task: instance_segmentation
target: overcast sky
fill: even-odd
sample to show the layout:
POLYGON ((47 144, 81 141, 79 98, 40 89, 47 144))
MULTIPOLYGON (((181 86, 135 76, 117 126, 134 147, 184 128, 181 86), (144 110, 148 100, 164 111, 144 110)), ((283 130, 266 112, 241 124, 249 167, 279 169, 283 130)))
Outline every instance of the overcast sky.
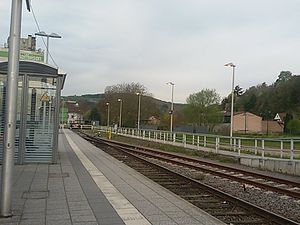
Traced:
MULTIPOLYGON (((165 84, 169 81, 175 82, 175 102, 184 102, 189 95, 205 88, 214 89, 223 97, 230 93, 232 74, 231 68, 223 67, 225 63, 232 62, 237 65, 235 83, 245 89, 263 82, 270 84, 275 81, 281 70, 288 70, 295 74, 300 74, 300 0, 294 0, 113 0, 96 0, 80 1, 58 0, 32 0, 32 5, 41 29, 47 33, 57 32, 63 39, 50 39, 50 51, 59 67, 68 74, 64 89, 63 95, 95 93, 103 93, 106 86, 126 82, 138 82, 146 86, 155 97, 169 102, 171 95, 171 87, 165 84)), ((0 0, 0 40, 1 46, 6 42, 9 32, 11 0, 0 0)), ((24 4, 23 10, 22 37, 33 34, 38 31, 31 13, 27 12, 24 4)), ((38 47, 45 49, 40 39, 38 37, 38 47)))

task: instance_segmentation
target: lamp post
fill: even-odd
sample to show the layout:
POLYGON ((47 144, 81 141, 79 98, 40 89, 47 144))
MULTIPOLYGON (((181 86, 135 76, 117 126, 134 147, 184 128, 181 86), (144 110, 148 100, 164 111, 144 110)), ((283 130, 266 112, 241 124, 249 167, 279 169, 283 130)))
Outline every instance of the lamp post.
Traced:
POLYGON ((120 102, 119 115, 119 126, 121 129, 122 125, 122 99, 118 99, 118 102, 120 102))
POLYGON ((140 121, 141 107, 141 93, 136 93, 136 94, 138 97, 138 109, 137 124, 137 128, 139 132, 140 129, 140 121))
POLYGON ((234 85, 235 69, 236 65, 235 65, 232 63, 228 63, 223 66, 230 67, 232 68, 232 83, 231 100, 231 118, 230 122, 231 120, 230 131, 230 144, 232 144, 233 128, 233 114, 234 106, 233 108, 234 102, 234 85))
POLYGON ((107 109, 107 127, 109 127, 109 123, 110 109, 110 103, 108 102, 106 103, 107 109))
MULTIPOLYGON (((17 98, 18 87, 19 65, 20 43, 21 26, 22 10, 22 0, 12 0, 11 14, 10 33, 9 43, 8 64, 7 83, 6 94, 7 92, 6 100, 5 115, 4 142, 1 183, 0 216, 3 217, 8 217, 12 216, 11 208, 12 202, 12 189, 13 179, 14 157, 15 146, 16 126, 17 98)), ((30 9, 30 4, 28 0, 26 0, 27 8, 30 9)))
POLYGON ((174 94, 174 88, 175 84, 171 82, 168 82, 167 85, 171 85, 172 89, 171 99, 171 103, 170 118, 170 132, 173 132, 173 122, 174 106, 173 100, 174 94))
POLYGON ((45 37, 47 38, 46 51, 46 64, 48 64, 49 47, 49 40, 50 36, 52 38, 62 38, 61 36, 55 33, 47 34, 43 31, 35 33, 35 35, 45 37))

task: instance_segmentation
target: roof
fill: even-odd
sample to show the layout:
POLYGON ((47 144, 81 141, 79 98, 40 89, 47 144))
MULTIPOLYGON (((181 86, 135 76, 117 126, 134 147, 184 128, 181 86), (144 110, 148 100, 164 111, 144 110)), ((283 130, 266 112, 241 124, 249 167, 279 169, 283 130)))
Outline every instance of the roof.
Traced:
POLYGON ((250 112, 240 112, 236 112, 235 111, 234 116, 239 115, 245 115, 245 113, 246 113, 247 116, 253 116, 261 118, 261 116, 259 116, 250 112))
MULTIPOLYGON (((41 76, 45 75, 46 76, 53 75, 57 76, 61 76, 63 77, 63 81, 62 88, 63 88, 66 76, 66 74, 65 73, 61 73, 61 71, 57 68, 48 64, 43 63, 39 62, 24 60, 20 60, 19 63, 19 72, 22 74, 29 74, 41 76)), ((4 62, 0 62, 0 73, 4 73, 7 74, 8 68, 8 61, 2 61, 4 62)))
POLYGON ((71 102, 65 102, 65 107, 67 107, 69 113, 75 113, 80 114, 80 108, 76 103, 75 101, 75 103, 71 102))

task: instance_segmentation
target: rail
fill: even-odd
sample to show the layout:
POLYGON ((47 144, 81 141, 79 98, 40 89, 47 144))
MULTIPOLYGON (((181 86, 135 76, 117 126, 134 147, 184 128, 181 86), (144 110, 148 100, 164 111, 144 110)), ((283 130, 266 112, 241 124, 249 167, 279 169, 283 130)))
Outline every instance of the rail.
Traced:
POLYGON ((154 181, 168 189, 174 193, 190 202, 220 220, 228 224, 285 224, 283 225, 292 224, 298 224, 297 222, 262 208, 246 201, 214 188, 182 174, 169 169, 163 166, 131 153, 123 149, 110 144, 106 141, 86 136, 85 139, 92 141, 94 145, 101 146, 101 149, 154 181), (103 146, 108 145, 108 149, 103 146))

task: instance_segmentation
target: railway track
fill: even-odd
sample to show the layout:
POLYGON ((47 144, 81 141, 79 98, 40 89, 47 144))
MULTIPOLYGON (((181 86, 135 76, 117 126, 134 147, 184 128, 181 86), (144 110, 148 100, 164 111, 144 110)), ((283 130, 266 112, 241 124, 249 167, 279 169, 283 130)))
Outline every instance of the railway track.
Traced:
MULTIPOLYGON (((290 220, 261 208, 245 201, 232 196, 214 188, 204 184, 199 181, 175 172, 152 161, 145 158, 145 156, 158 159, 158 155, 151 156, 139 147, 135 146, 133 148, 122 144, 92 137, 84 135, 85 138, 111 155, 164 187, 188 201, 198 207, 224 222, 231 225, 246 224, 254 224, 263 225, 267 224, 272 225, 282 224, 286 225, 291 224, 300 224, 291 220, 290 220)), ((163 161, 167 160, 165 155, 162 155, 163 161)), ((175 161, 179 159, 174 156, 175 161)))
POLYGON ((139 155, 156 159, 186 167, 206 173, 225 178, 245 184, 250 185, 274 192, 292 197, 300 200, 300 183, 265 175, 236 168, 205 161, 182 155, 171 153, 166 152, 154 149, 146 148, 139 146, 135 146, 117 142, 105 140, 108 144, 110 144, 139 155))

